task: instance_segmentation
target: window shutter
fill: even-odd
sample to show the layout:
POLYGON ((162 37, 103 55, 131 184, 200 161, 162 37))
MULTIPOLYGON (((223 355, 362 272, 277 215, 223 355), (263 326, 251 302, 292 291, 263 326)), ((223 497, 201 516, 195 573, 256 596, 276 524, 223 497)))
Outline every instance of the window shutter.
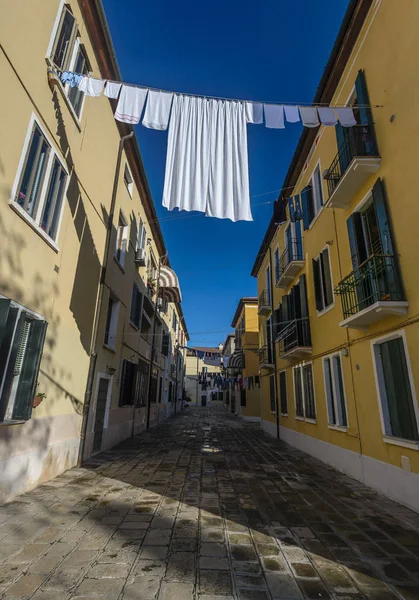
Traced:
POLYGON ((287 221, 286 214, 286 201, 282 198, 278 199, 280 200, 275 201, 274 206, 274 222, 278 225, 283 223, 287 221))
POLYGON ((162 353, 164 356, 168 356, 169 350, 169 335, 166 333, 163 334, 162 345, 162 353))
POLYGON ((17 389, 13 412, 13 418, 19 420, 28 420, 31 416, 35 392, 46 332, 48 325, 46 321, 36 320, 32 320, 30 329, 17 389))
POLYGON ((310 221, 309 211, 309 207, 308 203, 309 201, 308 192, 308 188, 304 188, 301 193, 301 198, 303 217, 303 226, 304 230, 308 230, 311 220, 310 221))
POLYGON ((319 263, 317 259, 312 259, 313 277, 314 282, 314 286, 316 305, 316 309, 320 312, 323 308, 322 298, 321 291, 321 287, 320 274, 319 263))
POLYGON ((346 138, 344 129, 340 123, 338 122, 335 127, 337 146, 339 154, 341 154, 344 147, 345 146, 346 138))
POLYGON ((362 234, 362 226, 361 217, 360 213, 355 212, 351 215, 347 221, 347 225, 349 240, 351 256, 352 263, 353 269, 357 269, 358 266, 363 262, 364 258, 362 255, 361 257, 357 240, 357 235, 362 234))
POLYGON ((282 297, 281 310, 281 321, 284 326, 285 326, 289 323, 287 323, 290 319, 288 306, 288 302, 289 298, 287 294, 282 297))
POLYGON ((369 107, 370 103, 369 96, 366 83, 365 72, 361 69, 358 73, 355 83, 355 87, 358 103, 360 105, 365 105, 359 107, 359 112, 361 124, 369 126, 370 138, 372 145, 371 154, 378 154, 377 144, 375 135, 374 126, 371 108, 369 107))
POLYGON ((320 254, 320 259, 322 266, 324 291, 325 305, 328 306, 333 303, 333 290, 331 277, 330 266, 329 251, 327 248, 320 254))
POLYGON ((303 249, 302 240, 301 225, 300 221, 296 221, 295 226, 296 245, 295 250, 295 257, 299 260, 303 260, 303 249))
POLYGON ((303 275, 301 275, 299 279, 300 297, 301 317, 304 318, 309 316, 308 309, 307 298, 306 281, 306 277, 304 273, 303 275))
POLYGON ((379 233, 384 254, 394 255, 396 253, 394 248, 391 223, 390 223, 385 195, 384 186, 382 181, 379 177, 374 185, 372 191, 373 198, 376 214, 377 221, 379 228, 379 233))
MULTIPOLYGON (((6 331, 9 314, 11 302, 9 299, 0 299, 0 347, 1 349, 3 339, 6 331)), ((1 363, 0 366, 1 369, 1 363)))
POLYGON ((130 321, 135 324, 137 324, 136 320, 137 308, 137 289, 135 284, 134 283, 132 290, 131 306, 130 313, 130 321))

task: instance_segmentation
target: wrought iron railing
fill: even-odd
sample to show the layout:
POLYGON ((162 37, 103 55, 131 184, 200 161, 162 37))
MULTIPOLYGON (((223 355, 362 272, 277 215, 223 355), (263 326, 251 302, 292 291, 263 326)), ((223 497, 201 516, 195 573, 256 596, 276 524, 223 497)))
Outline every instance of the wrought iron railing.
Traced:
POLYGON ((274 363, 273 352, 273 344, 269 344, 264 346, 259 349, 259 359, 260 365, 273 365, 274 363))
POLYGON ((263 290, 260 295, 258 305, 260 310, 265 307, 271 308, 271 294, 270 290, 263 290))
POLYGON ((344 129, 345 140, 340 146, 337 154, 324 177, 328 185, 329 197, 332 195, 354 157, 377 156, 378 153, 374 134, 367 125, 357 125, 353 127, 344 129))
POLYGON ((282 276, 284 272, 288 266, 292 261, 303 260, 302 239, 296 238, 290 241, 281 255, 279 260, 279 264, 277 265, 275 270, 276 274, 276 281, 278 282, 282 276))
POLYGON ((335 288, 335 293, 341 296, 344 319, 354 315, 378 301, 404 301, 404 296, 401 281, 397 257, 392 255, 374 255, 369 258, 340 282, 335 288))
POLYGON ((282 325, 277 335, 276 340, 279 344, 279 357, 298 347, 305 348, 310 348, 312 344, 311 339, 311 335, 309 317, 296 319, 282 325))

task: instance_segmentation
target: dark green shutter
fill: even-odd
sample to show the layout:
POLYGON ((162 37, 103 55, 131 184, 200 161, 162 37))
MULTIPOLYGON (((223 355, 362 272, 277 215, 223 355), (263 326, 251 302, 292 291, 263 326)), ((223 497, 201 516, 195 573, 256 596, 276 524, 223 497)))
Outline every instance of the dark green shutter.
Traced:
POLYGON ((135 324, 138 325, 136 321, 137 307, 137 296, 138 298, 137 292, 137 288, 135 284, 134 283, 132 290, 131 306, 130 315, 130 321, 135 324))
POLYGON ((31 324, 26 348, 17 388, 13 412, 13 418, 17 420, 28 420, 31 416, 42 354, 47 327, 48 325, 46 321, 37 320, 33 320, 31 324))
POLYGON ((319 261, 316 259, 312 259, 313 276, 316 306, 316 310, 320 311, 323 309, 323 305, 321 291, 320 270, 319 265, 319 261))
POLYGON ((308 317, 309 313, 308 312, 307 293, 306 286, 306 278, 305 274, 304 274, 300 276, 299 281, 300 295, 301 317, 303 318, 308 317))
POLYGON ((388 214, 387 205, 385 195, 384 186, 382 181, 379 177, 374 185, 372 191, 373 198, 381 243, 384 254, 394 255, 395 253, 393 241, 392 230, 388 214))
POLYGON ((382 363, 382 367, 391 427, 391 432, 393 436, 411 440, 417 440, 419 439, 416 419, 406 361, 403 340, 398 338, 382 344, 379 347, 382 363))
POLYGON ((370 101, 366 83, 365 74, 363 70, 359 70, 355 83, 355 87, 357 99, 359 105, 359 112, 361 124, 368 126, 371 145, 371 154, 377 156, 378 152, 377 144, 376 140, 372 112, 370 106, 370 101))
POLYGON ((11 344, 12 343, 14 327, 19 309, 10 307, 11 301, 1 299, 0 302, 0 386, 6 371, 6 366, 11 344))
POLYGON ((162 353, 164 356, 168 356, 169 350, 169 334, 165 333, 163 334, 162 347, 162 353))
POLYGON ((352 264, 355 271, 358 267, 366 258, 360 249, 358 242, 359 237, 357 236, 362 236, 362 226, 361 217, 360 213, 356 212, 351 215, 347 221, 347 225, 350 248, 352 264))
POLYGON ((329 250, 327 248, 320 254, 320 260, 322 268, 323 282, 323 287, 325 303, 325 307, 329 306, 333 301, 333 296, 331 275, 330 268, 329 254, 329 250))
MULTIPOLYGON (((8 299, 0 299, 0 346, 1 348, 3 338, 5 333, 8 320, 11 301, 8 299)), ((0 367, 1 370, 1 364, 0 367)))
POLYGON ((26 313, 22 311, 13 335, 13 329, 10 335, 10 340, 11 346, 9 358, 6 371, 5 370, 3 381, 3 386, 0 399, 0 421, 4 419, 4 417, 9 399, 13 377, 15 364, 20 342, 21 335, 26 313))
POLYGON ((280 375, 280 382, 279 380, 280 388, 280 397, 281 413, 283 414, 287 414, 288 412, 287 402, 286 383, 286 373, 285 371, 281 371, 279 375, 280 375))
POLYGON ((303 217, 303 226, 304 230, 308 229, 311 221, 310 217, 309 204, 309 199, 308 188, 304 188, 301 193, 301 198, 303 217))

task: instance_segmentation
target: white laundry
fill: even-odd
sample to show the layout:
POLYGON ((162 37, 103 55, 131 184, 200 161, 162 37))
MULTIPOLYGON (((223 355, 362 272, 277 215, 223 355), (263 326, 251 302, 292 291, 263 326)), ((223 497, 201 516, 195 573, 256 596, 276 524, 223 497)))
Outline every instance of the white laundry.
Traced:
POLYGON ((88 96, 97 97, 101 95, 104 87, 105 82, 104 80, 96 79, 89 77, 85 76, 79 81, 78 89, 83 92, 88 96))
POLYGON ((284 107, 281 105, 268 104, 264 104, 265 124, 266 128, 281 128, 279 129, 285 128, 284 117, 284 107))
POLYGON ((168 126, 170 111, 173 97, 173 93, 170 93, 158 91, 151 91, 150 89, 147 101, 145 112, 142 123, 145 126, 151 129, 162 130, 166 130, 168 126))
POLYGON ((319 126, 319 121, 318 117, 317 108, 312 106, 305 106, 307 107, 300 106, 299 109, 303 125, 307 127, 312 128, 319 126))
POLYGON ((117 99, 121 88, 123 84, 111 82, 107 81, 106 86, 104 91, 104 95, 112 99, 117 99))
POLYGON ((146 98, 147 97, 148 89, 123 85, 119 98, 117 107, 113 117, 119 121, 132 124, 138 124, 140 120, 146 98))
POLYGON ((247 119, 248 123, 259 124, 263 123, 263 107, 262 103, 250 102, 245 103, 247 119))
POLYGON ((284 108, 285 115, 286 119, 286 121, 291 123, 295 123, 300 121, 298 106, 292 105, 285 105, 284 108))
POLYGON ((196 210, 217 218, 228 218, 233 221, 242 220, 251 221, 247 147, 247 134, 248 110, 245 103, 234 102, 175 95, 170 119, 163 200, 163 205, 170 210, 176 208, 189 211, 196 210))
POLYGON ((328 126, 332 126, 336 125, 337 121, 337 120, 334 109, 329 107, 318 107, 318 113, 322 124, 328 126))
POLYGON ((345 107, 343 108, 335 108, 340 124, 344 127, 349 127, 356 126, 357 122, 354 115, 352 107, 345 107))

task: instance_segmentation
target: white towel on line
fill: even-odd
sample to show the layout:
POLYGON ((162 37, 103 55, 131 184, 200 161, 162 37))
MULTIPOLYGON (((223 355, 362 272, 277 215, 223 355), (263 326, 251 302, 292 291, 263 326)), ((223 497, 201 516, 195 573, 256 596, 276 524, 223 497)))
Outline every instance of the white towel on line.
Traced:
POLYGON ((175 95, 170 119, 163 199, 163 205, 170 210, 177 209, 190 211, 195 210, 217 218, 228 218, 233 221, 242 220, 251 221, 247 145, 247 122, 249 117, 246 103, 222 101, 185 96, 175 95))
POLYGON ((107 81, 106 86, 104 91, 104 95, 112 99, 117 99, 121 88, 123 84, 111 82, 107 81))
POLYGON ((336 125, 337 121, 337 120, 334 109, 329 107, 318 107, 318 112, 320 119, 321 123, 326 126, 332 126, 336 125))
POLYGON ((286 121, 291 123, 295 123, 300 121, 298 106, 292 105, 285 105, 284 108, 285 115, 286 119, 286 121))
POLYGON ((264 104, 265 125, 267 128, 271 128, 280 129, 285 128, 284 117, 284 107, 281 105, 268 104, 264 104))
POLYGON ((259 124, 263 123, 263 107, 262 103, 252 102, 245 102, 246 114, 248 123, 259 124))
POLYGON ((131 124, 138 124, 140 120, 146 98, 147 97, 148 89, 131 86, 123 85, 116 110, 114 114, 115 119, 119 120, 119 121, 131 124))
POLYGON ((145 127, 158 130, 166 130, 168 126, 170 111, 173 97, 173 93, 170 93, 150 90, 149 93, 142 123, 145 127))
POLYGON ((102 93, 104 87, 105 81, 103 80, 93 78, 85 76, 79 81, 78 89, 83 92, 88 96, 99 97, 102 93))
POLYGON ((352 107, 345 107, 343 108, 335 108, 340 124, 344 127, 349 127, 356 126, 357 122, 354 115, 352 107))
POLYGON ((318 117, 317 108, 312 106, 300 106, 299 109, 302 121, 304 126, 311 128, 314 128, 320 125, 318 117))

